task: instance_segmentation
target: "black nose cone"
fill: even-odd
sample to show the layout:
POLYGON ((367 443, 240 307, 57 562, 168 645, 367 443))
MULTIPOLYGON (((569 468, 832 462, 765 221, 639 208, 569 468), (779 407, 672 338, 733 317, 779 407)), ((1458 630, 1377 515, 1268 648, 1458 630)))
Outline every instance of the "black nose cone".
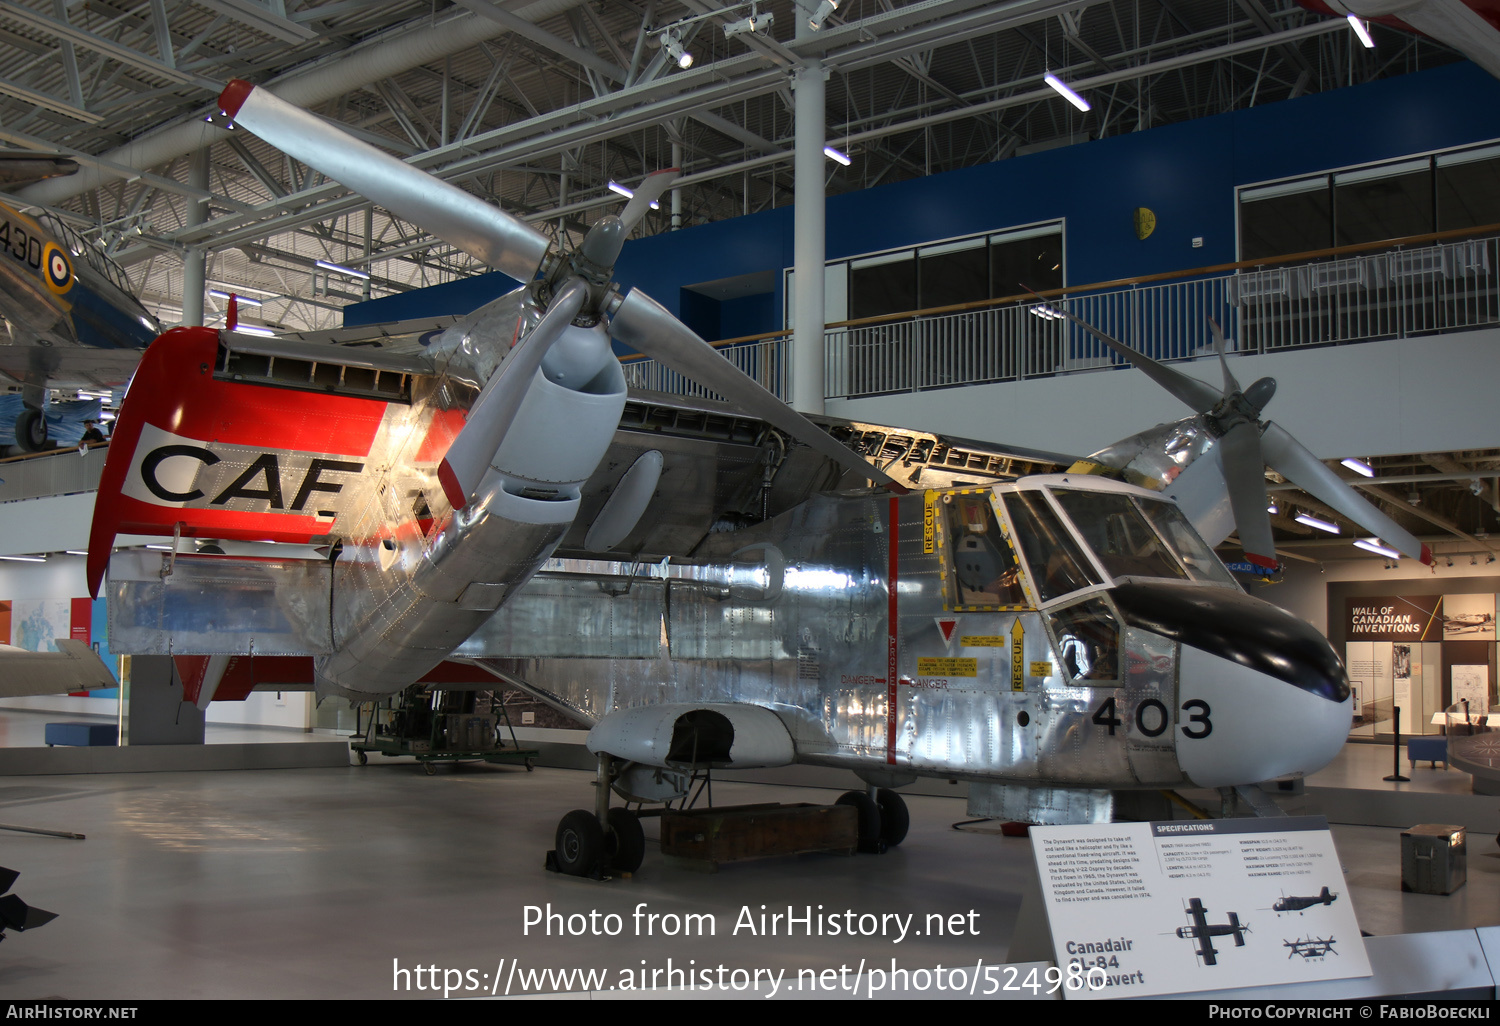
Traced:
POLYGON ((1343 663, 1327 640, 1311 625, 1275 605, 1234 590, 1157 581, 1126 581, 1110 591, 1127 623, 1231 661, 1340 704, 1348 698, 1351 691, 1343 663))

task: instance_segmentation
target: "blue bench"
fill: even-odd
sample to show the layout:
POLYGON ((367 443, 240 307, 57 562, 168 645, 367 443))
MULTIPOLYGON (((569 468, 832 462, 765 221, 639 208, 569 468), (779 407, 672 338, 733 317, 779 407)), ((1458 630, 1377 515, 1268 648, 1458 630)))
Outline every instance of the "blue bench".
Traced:
POLYGON ((1407 753, 1410 764, 1414 769, 1416 761, 1429 761, 1435 769, 1436 762, 1441 761, 1444 765, 1444 770, 1448 770, 1447 738, 1438 736, 1425 737, 1410 737, 1407 743, 1407 753))
POLYGON ((116 724, 89 722, 54 722, 45 724, 44 740, 49 747, 58 745, 71 746, 116 746, 118 742, 118 728, 116 724))

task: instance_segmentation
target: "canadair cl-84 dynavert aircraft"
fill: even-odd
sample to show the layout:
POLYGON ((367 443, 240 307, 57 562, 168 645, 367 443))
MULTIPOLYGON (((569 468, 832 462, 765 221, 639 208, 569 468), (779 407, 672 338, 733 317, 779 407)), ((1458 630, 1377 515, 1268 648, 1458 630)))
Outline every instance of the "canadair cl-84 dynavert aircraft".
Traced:
MULTIPOLYGON (((179 327, 149 349, 121 410, 96 506, 87 572, 96 591, 107 574, 113 650, 177 656, 198 702, 214 697, 243 656, 305 656, 317 693, 368 702, 405 689, 446 659, 466 660, 587 723, 600 778, 593 810, 568 813, 558 827, 558 868, 580 875, 636 868, 645 849, 637 816, 611 803, 678 799, 697 771, 804 763, 850 769, 866 786, 849 794, 867 842, 899 843, 906 810, 893 789, 922 776, 967 779, 975 813, 1047 823, 1106 820, 1115 790, 1234 786, 1321 768, 1342 746, 1352 716, 1349 683, 1336 653, 1308 623, 1243 592, 1164 487, 1200 460, 1222 477, 1244 460, 1215 460, 1216 440, 1270 432, 1235 385, 1194 397, 1195 418, 1130 441, 1076 464, 933 435, 795 414, 639 290, 620 296, 611 275, 624 238, 674 174, 650 175, 621 214, 602 217, 573 253, 557 253, 526 223, 368 146, 262 90, 236 81, 220 100, 234 123, 526 284, 452 324, 417 355, 179 327), (253 559, 185 552, 110 551, 117 533, 266 541, 322 546, 326 559, 253 559), (734 405, 630 392, 611 339, 681 371, 734 405), (1181 474, 1147 473, 1154 459, 1181 474)), ((1416 539, 1386 534, 1389 543, 1420 553, 1416 539)))

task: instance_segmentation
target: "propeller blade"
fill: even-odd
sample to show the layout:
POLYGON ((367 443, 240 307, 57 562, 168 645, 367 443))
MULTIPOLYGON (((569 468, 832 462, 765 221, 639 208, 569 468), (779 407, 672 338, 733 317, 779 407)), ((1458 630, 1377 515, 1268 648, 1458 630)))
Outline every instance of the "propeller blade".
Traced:
POLYGON ((1099 339, 1129 363, 1146 373, 1155 382, 1199 413, 1207 412, 1215 407, 1222 397, 1221 391, 1204 382, 1182 374, 1141 354, 1096 328, 1078 316, 1048 304, 1047 308, 1060 314, 1099 339))
POLYGON ((681 173, 679 168, 671 168, 650 173, 633 192, 632 196, 619 216, 627 233, 644 218, 652 203, 657 202, 681 173))
POLYGON ((733 405, 787 432, 799 441, 843 466, 896 492, 905 493, 906 489, 863 457, 837 441, 724 359, 721 355, 664 308, 638 289, 632 289, 613 316, 610 332, 614 339, 661 363, 726 397, 733 405))
POLYGON ((1258 426, 1243 420, 1230 429, 1218 442, 1222 449, 1222 466, 1241 546, 1248 560, 1257 565, 1273 569, 1278 566, 1268 512, 1268 504, 1258 426))
POLYGON ((482 481, 547 353, 577 315, 588 294, 587 286, 575 277, 558 291, 541 320, 517 345, 499 371, 488 381, 468 413, 465 425, 451 445, 439 468, 439 480, 454 509, 463 509, 482 481))
POLYGON ((1284 429, 1273 423, 1267 423, 1261 442, 1267 465, 1328 506, 1354 521, 1397 550, 1426 564, 1432 564, 1431 550, 1364 498, 1284 429))
POLYGON ((551 244, 545 235, 494 206, 341 131, 315 115, 239 79, 231 81, 219 98, 220 109, 242 127, 367 199, 524 283, 533 279, 551 244))
POLYGON ((1232 374, 1227 363, 1226 354, 1226 345, 1224 333, 1217 321, 1210 317, 1208 321, 1214 340, 1222 370, 1224 382, 1224 390, 1225 394, 1241 391, 1240 386, 1232 374))

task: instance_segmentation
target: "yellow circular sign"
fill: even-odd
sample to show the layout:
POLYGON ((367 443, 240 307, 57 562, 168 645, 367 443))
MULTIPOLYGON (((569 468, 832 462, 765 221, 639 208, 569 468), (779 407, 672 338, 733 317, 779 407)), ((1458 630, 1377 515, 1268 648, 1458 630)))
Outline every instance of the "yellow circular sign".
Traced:
POLYGON ((1134 224, 1137 238, 1143 240, 1151 235, 1156 226, 1156 214, 1148 208, 1139 207, 1134 210, 1134 224))

